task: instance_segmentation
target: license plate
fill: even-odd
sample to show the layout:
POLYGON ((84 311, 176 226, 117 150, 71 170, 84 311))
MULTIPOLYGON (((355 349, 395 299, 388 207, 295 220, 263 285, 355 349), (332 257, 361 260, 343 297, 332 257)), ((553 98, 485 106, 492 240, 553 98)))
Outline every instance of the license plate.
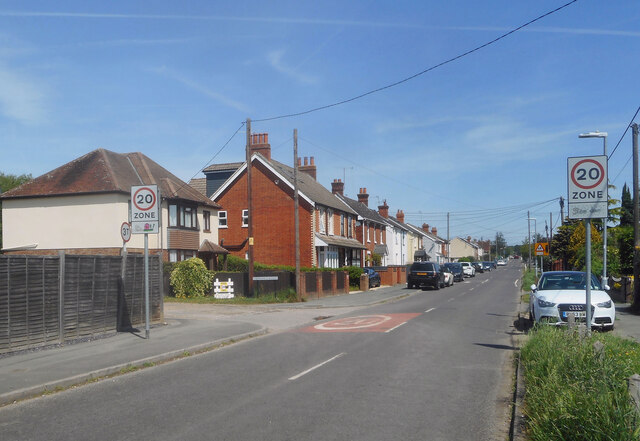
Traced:
POLYGON ((420 273, 417 273, 417 275, 421 276, 425 276, 428 274, 423 272, 422 273, 418 272, 420 273))
POLYGON ((578 319, 586 319, 586 311, 564 311, 563 314, 563 318, 568 318, 569 313, 573 313, 575 318, 578 319))

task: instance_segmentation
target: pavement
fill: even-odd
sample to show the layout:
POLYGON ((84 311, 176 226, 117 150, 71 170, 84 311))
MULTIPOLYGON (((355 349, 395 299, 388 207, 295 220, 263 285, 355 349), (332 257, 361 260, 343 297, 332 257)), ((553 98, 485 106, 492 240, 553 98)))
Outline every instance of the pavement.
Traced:
POLYGON ((294 304, 242 305, 228 305, 165 303, 165 323, 152 326, 147 341, 143 325, 138 332, 109 334, 87 341, 17 352, 0 356, 0 406, 52 392, 137 368, 143 368, 195 353, 209 350, 246 339, 271 333, 275 333, 312 323, 320 319, 347 313, 360 308, 412 295, 416 290, 408 291, 402 286, 377 288, 370 291, 322 298, 294 304))

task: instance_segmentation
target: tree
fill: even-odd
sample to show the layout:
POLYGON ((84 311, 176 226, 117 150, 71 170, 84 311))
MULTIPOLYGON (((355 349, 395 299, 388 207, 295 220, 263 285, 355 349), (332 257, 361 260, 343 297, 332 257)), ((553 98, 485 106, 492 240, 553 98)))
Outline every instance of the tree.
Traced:
POLYGON ((622 190, 620 222, 621 227, 629 226, 633 226, 633 202, 631 194, 629 189, 625 183, 622 190))
POLYGON ((570 260, 573 258, 573 253, 570 248, 570 240, 578 224, 578 221, 567 219, 564 224, 559 227, 558 228, 550 244, 551 252, 551 256, 555 259, 561 260, 563 263, 563 268, 568 269, 570 260))
MULTIPOLYGON (((0 194, 16 187, 32 179, 32 175, 28 174, 19 175, 19 176, 7 174, 0 172, 0 194)), ((2 249, 2 203, 0 199, 0 249, 2 249)))

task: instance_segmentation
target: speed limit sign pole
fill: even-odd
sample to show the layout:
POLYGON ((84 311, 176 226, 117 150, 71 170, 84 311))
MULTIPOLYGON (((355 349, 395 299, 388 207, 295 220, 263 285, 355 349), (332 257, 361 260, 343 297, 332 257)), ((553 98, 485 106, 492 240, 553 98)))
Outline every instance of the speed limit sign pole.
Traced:
POLYGON ((586 311, 586 321, 587 333, 591 331, 591 249, 591 219, 606 219, 608 215, 608 180, 607 173, 608 159, 606 155, 601 156, 579 157, 568 157, 568 203, 569 217, 573 219, 585 219, 585 251, 586 269, 585 273, 586 301, 585 305, 586 311))
POLYGON ((156 185, 131 186, 131 200, 132 234, 144 234, 144 283, 145 305, 145 337, 149 340, 150 332, 150 312, 149 289, 148 233, 158 233, 159 229, 159 214, 158 189, 156 185))

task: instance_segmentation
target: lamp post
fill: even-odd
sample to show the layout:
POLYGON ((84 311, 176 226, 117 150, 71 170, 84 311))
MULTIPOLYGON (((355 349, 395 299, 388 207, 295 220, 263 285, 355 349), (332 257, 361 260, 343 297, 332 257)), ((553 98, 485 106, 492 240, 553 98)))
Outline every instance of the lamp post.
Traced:
MULTIPOLYGON (((607 233, 608 211, 608 205, 607 208, 607 216, 603 222, 603 265, 602 284, 604 285, 608 284, 607 281, 607 233)), ((591 132, 579 134, 579 138, 603 138, 604 156, 607 156, 607 139, 608 133, 606 132, 594 131, 596 132, 591 132)))
MULTIPOLYGON (((533 220, 534 222, 534 239, 537 240, 537 222, 536 218, 532 218, 528 217, 527 220, 529 221, 533 220)), ((538 273, 538 260, 536 255, 535 258, 535 273, 537 279, 538 273)), ((529 241, 530 243, 532 242, 530 241, 529 241)))

